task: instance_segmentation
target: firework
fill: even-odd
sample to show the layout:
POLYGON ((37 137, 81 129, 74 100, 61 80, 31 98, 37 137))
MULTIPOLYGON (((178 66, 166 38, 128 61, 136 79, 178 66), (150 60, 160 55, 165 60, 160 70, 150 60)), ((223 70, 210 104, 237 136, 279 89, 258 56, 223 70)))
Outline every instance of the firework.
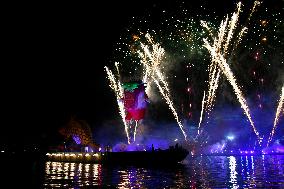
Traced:
MULTIPOLYGON (((273 85, 264 85, 272 82, 277 79, 278 75, 283 73, 283 53, 281 50, 283 46, 282 36, 283 24, 279 10, 272 12, 265 8, 260 8, 264 11, 255 18, 252 17, 260 2, 255 0, 248 17, 244 22, 243 26, 239 26, 239 19, 242 5, 238 2, 236 10, 232 13, 232 17, 225 17, 222 22, 217 24, 220 17, 214 13, 217 17, 212 17, 207 10, 205 15, 201 15, 193 10, 186 10, 184 5, 179 6, 182 10, 172 12, 172 9, 163 8, 152 11, 144 17, 140 18, 136 17, 131 20, 128 27, 123 31, 115 49, 115 56, 111 57, 116 61, 119 59, 124 65, 116 65, 124 68, 117 71, 118 77, 127 74, 141 78, 143 82, 147 83, 146 92, 150 98, 155 96, 151 87, 156 86, 163 99, 171 101, 175 98, 179 104, 182 104, 181 112, 184 113, 184 118, 192 119, 190 121, 199 121, 198 127, 200 130, 206 117, 212 115, 221 81, 222 77, 227 78, 227 80, 234 78, 230 84, 236 85, 233 89, 234 93, 242 96, 235 98, 241 105, 242 110, 249 121, 251 126, 258 137, 259 141, 261 140, 252 120, 248 106, 243 94, 244 90, 248 91, 248 97, 251 92, 257 91, 258 107, 264 109, 265 105, 260 101, 265 97, 261 90, 265 87, 265 91, 269 91, 273 85), (208 48, 204 47, 203 39, 207 35, 211 37, 208 41, 212 50, 208 53, 208 48), (159 14, 159 22, 152 23, 151 13, 159 14), (166 74, 166 69, 174 69, 174 78, 169 79, 172 74, 166 74), (228 64, 230 73, 224 75, 224 70, 228 71, 227 67, 220 68, 220 64, 228 64), (163 48, 151 38, 150 34, 162 43, 163 48), (167 62, 171 62, 171 65, 178 65, 173 68, 164 66, 167 62), (176 82, 177 78, 179 83, 171 88, 170 82, 176 82), (200 105, 202 99, 201 111, 195 112, 200 105), (181 71, 179 77, 176 77, 175 71, 181 71), (248 77, 245 73, 253 73, 252 77, 248 77), (182 83, 184 78, 181 76, 186 76, 186 84, 182 83), (195 120, 195 113, 199 116, 199 120, 195 120), (209 74, 199 74, 206 70, 209 74), (204 86, 203 80, 209 81, 204 86), (205 95, 201 98, 205 87, 205 95), (231 66, 233 61, 238 63, 231 66), (218 53, 213 56, 211 52, 218 53), (245 85, 241 88, 239 84, 245 85), (149 43, 144 43, 145 39, 149 43), (181 93, 186 90, 186 94, 181 93), (200 21, 201 19, 209 21, 200 21)), ((175 116, 176 110, 174 104, 168 106, 172 114, 175 116)), ((280 118, 281 112, 276 117, 280 118)), ((176 120, 180 122, 179 116, 176 120)))
MULTIPOLYGON (((259 144, 261 144, 261 139, 252 119, 250 113, 248 106, 240 88, 238 85, 233 73, 230 68, 227 62, 226 58, 228 54, 227 50, 233 35, 233 31, 235 30, 239 15, 241 3, 237 3, 237 12, 233 14, 233 15, 228 25, 228 17, 221 22, 219 29, 218 36, 214 38, 212 44, 209 43, 208 39, 204 38, 204 46, 209 52, 211 56, 212 60, 210 67, 212 72, 209 76, 209 89, 207 101, 207 107, 212 107, 211 103, 213 102, 212 97, 214 99, 215 89, 217 89, 219 76, 216 65, 218 65, 218 67, 226 77, 227 80, 229 81, 233 88, 239 102, 252 127, 254 132, 258 139, 259 144)), ((208 27, 202 22, 200 23, 205 26, 203 27, 208 27)))
POLYGON ((145 71, 144 70, 145 76, 142 78, 146 78, 146 80, 150 82, 150 78, 155 83, 164 99, 165 99, 171 111, 185 138, 186 141, 187 139, 187 135, 176 111, 170 96, 170 91, 168 85, 168 84, 164 78, 163 73, 160 71, 159 66, 161 62, 165 52, 163 48, 157 43, 154 43, 151 39, 150 35, 146 33, 146 36, 149 40, 150 44, 151 42, 152 52, 147 45, 141 44, 141 46, 144 52, 138 51, 141 61, 142 65, 144 65, 145 71))
MULTIPOLYGON (((221 51, 224 57, 226 58, 231 54, 232 54, 237 45, 239 44, 243 36, 246 32, 247 31, 247 27, 243 27, 238 35, 237 39, 235 43, 231 52, 229 54, 228 49, 231 44, 236 27, 238 22, 240 10, 241 10, 241 3, 237 3, 237 10, 232 16, 230 21, 228 23, 228 17, 224 20, 220 24, 218 36, 218 40, 214 41, 214 48, 216 48, 216 51, 221 51)), ((205 109, 209 112, 212 110, 215 98, 216 98, 216 91, 219 85, 220 71, 218 68, 217 64, 216 59, 212 59, 209 69, 209 73, 208 92, 205 109)), ((214 39, 214 34, 213 36, 212 30, 205 21, 201 21, 201 25, 209 31, 210 36, 214 39)), ((256 6, 260 4, 257 0, 254 4, 254 5, 248 18, 247 22, 247 24, 252 16, 252 15, 256 8, 256 6)), ((200 111, 203 111, 203 107, 202 110, 200 111)))
MULTIPOLYGON (((105 71, 107 72, 107 76, 110 83, 110 87, 114 92, 116 97, 119 110, 120 115, 121 115, 125 130, 127 136, 128 142, 130 145, 130 140, 129 136, 128 127, 125 119, 126 115, 125 114, 125 110, 124 105, 121 100, 123 97, 123 89, 119 80, 115 78, 115 77, 112 72, 109 68, 105 66, 105 71)), ((118 67, 117 68, 118 70, 118 67)))
POLYGON ((139 121, 135 120, 135 124, 134 133, 134 142, 136 139, 135 138, 136 136, 138 124, 138 122, 139 121))
POLYGON ((205 90, 204 93, 202 101, 202 106, 200 118, 198 129, 198 133, 199 135, 199 130, 201 125, 203 114, 204 107, 205 97, 205 90))
POLYGON ((284 113, 284 106, 283 108, 284 100, 284 84, 282 88, 282 94, 281 92, 279 102, 278 104, 275 117, 272 131, 270 134, 270 136, 268 140, 267 146, 268 146, 272 139, 274 135, 275 131, 277 127, 277 122, 278 124, 280 115, 283 115, 284 113))

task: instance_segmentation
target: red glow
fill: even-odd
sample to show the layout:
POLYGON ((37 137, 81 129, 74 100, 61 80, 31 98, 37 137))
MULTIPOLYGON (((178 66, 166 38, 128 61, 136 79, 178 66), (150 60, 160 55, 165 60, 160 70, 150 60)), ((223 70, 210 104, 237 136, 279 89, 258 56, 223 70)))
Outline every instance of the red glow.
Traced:
POLYGON ((188 115, 190 119, 192 116, 192 112, 189 112, 188 115))

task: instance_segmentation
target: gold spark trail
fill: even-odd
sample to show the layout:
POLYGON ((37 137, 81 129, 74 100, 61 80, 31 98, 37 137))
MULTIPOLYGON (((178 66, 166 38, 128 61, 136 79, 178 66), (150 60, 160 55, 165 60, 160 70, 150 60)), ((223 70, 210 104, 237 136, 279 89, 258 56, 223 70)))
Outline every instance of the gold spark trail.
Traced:
MULTIPOLYGON (((207 97, 205 101, 206 104, 205 109, 210 112, 213 106, 214 100, 216 97, 216 91, 218 87, 219 80, 221 71, 225 76, 232 86, 239 102, 252 127, 254 132, 258 139, 259 144, 261 144, 261 139, 252 119, 250 113, 248 106, 240 88, 238 85, 233 73, 230 68, 228 64, 226 59, 229 54, 228 50, 232 43, 231 42, 233 38, 237 23, 238 23, 239 15, 241 8, 241 1, 237 5, 237 10, 232 16, 228 22, 228 16, 221 22, 217 36, 218 37, 213 37, 213 41, 210 46, 208 39, 204 39, 204 45, 210 53, 212 60, 209 69, 209 73, 208 92, 207 97)), ((237 45, 247 29, 245 26, 241 31, 238 36, 237 45)), ((206 28, 207 28, 210 33, 210 30, 208 26, 205 21, 201 21, 201 25, 206 28)), ((256 2, 250 15, 249 19, 254 11, 257 4, 256 2)), ((201 111, 203 112, 204 105, 201 111)), ((212 33, 211 36, 215 36, 212 33)))
MULTIPOLYGON (((151 50, 148 45, 141 43, 141 47, 143 51, 138 51, 139 56, 141 60, 141 62, 144 68, 144 82, 148 83, 147 87, 148 86, 152 86, 151 85, 152 80, 155 83, 164 99, 165 99, 167 104, 173 115, 185 138, 185 140, 187 140, 187 136, 184 130, 184 128, 179 118, 172 101, 170 96, 170 92, 168 84, 164 78, 163 74, 160 70, 159 67, 164 57, 165 51, 160 45, 159 43, 154 43, 150 35, 146 33, 146 38, 147 38, 151 45, 151 50)), ((146 91, 147 92, 149 91, 149 87, 146 91)))
POLYGON ((198 129, 198 133, 199 135, 199 131, 201 124, 203 116, 204 105, 205 99, 206 94, 204 90, 204 93, 202 101, 202 106, 200 118, 198 129))
MULTIPOLYGON (((217 39, 215 38, 211 29, 208 25, 207 22, 201 20, 201 25, 208 30, 210 35, 214 41, 214 46, 218 49, 217 51, 223 52, 223 56, 226 58, 229 54, 228 49, 231 44, 233 37, 238 21, 239 18, 239 14, 241 10, 241 5, 240 1, 237 5, 237 10, 233 15, 230 20, 228 25, 228 18, 227 16, 225 20, 221 21, 221 23, 219 27, 219 30, 217 39)), ((216 96, 216 91, 217 89, 219 84, 220 72, 217 65, 216 60, 213 59, 209 67, 209 71, 208 92, 207 97, 205 102, 206 106, 204 106, 205 110, 209 112, 208 113, 212 110, 216 96)), ((247 27, 243 27, 239 33, 237 37, 237 39, 232 49, 231 54, 233 53, 235 48, 237 47, 240 42, 243 36, 246 32, 247 31, 247 27)), ((261 5, 259 1, 255 1, 253 7, 249 16, 247 20, 247 24, 249 22, 251 18, 253 13, 255 12, 257 5, 261 5)))
POLYGON ((204 45, 208 50, 213 58, 211 59, 215 59, 219 60, 218 63, 218 64, 222 71, 225 76, 232 86, 237 97, 237 98, 239 101, 243 110, 244 110, 245 114, 249 120, 250 123, 258 139, 259 144, 261 144, 261 139, 257 130, 251 117, 249 108, 248 107, 245 99, 242 94, 240 87, 237 84, 237 82, 231 70, 224 57, 220 53, 216 52, 216 49, 210 45, 206 39, 204 39, 204 45))
POLYGON ((136 139, 136 135, 138 124, 138 120, 135 120, 135 124, 134 133, 134 142, 136 139))
MULTIPOLYGON (((106 67, 104 67, 107 73, 107 77, 110 83, 109 85, 110 87, 114 92, 117 99, 117 102, 119 110, 120 115, 121 115, 124 126, 128 141, 128 144, 130 144, 130 141, 128 127, 125 118, 125 110, 124 105, 121 99, 123 98, 123 89, 119 80, 116 79, 112 72, 109 68, 105 66, 106 67)), ((118 70, 118 67, 117 68, 118 70)))
POLYGON ((281 92, 279 102, 278 104, 275 117, 272 131, 271 132, 268 140, 267 145, 268 146, 272 139, 274 135, 275 131, 277 127, 277 125, 279 121, 280 116, 284 114, 284 106, 283 108, 284 100, 284 84, 282 88, 282 94, 281 92))
POLYGON ((164 87, 162 87, 158 81, 154 78, 153 78, 160 92, 166 101, 167 105, 168 103, 169 108, 172 112, 176 121, 180 128, 185 138, 186 141, 187 139, 187 135, 184 130, 183 126, 180 120, 179 119, 178 115, 170 98, 166 92, 165 94, 165 90, 164 87))

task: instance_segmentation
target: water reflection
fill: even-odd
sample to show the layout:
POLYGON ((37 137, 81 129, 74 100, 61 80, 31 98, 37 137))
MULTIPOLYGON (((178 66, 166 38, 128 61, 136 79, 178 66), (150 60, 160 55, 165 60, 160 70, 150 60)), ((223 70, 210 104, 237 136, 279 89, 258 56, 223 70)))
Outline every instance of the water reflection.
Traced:
POLYGON ((230 181, 229 181, 232 185, 231 189, 232 188, 234 189, 239 188, 239 185, 237 183, 237 174, 238 174, 236 170, 237 163, 236 162, 236 158, 234 156, 230 156, 229 158, 229 162, 230 176, 230 181))
POLYGON ((161 167, 118 166, 106 166, 98 164, 53 162, 46 162, 45 167, 44 188, 79 188, 83 186, 96 186, 110 188, 284 188, 284 177, 283 173, 284 167, 284 156, 276 156, 210 156, 188 157, 184 163, 180 165, 172 167, 165 166, 161 167))
POLYGON ((95 164, 72 163, 59 162, 46 162, 45 167, 45 175, 44 186, 48 188, 49 187, 57 187, 61 188, 73 186, 74 187, 86 186, 91 185, 101 185, 101 165, 95 164))

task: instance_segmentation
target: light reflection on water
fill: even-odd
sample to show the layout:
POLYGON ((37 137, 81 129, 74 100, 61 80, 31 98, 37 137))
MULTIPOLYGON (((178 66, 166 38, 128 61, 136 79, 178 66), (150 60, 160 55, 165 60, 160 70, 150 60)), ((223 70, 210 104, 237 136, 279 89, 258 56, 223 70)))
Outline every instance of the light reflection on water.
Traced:
POLYGON ((182 165, 168 167, 166 166, 161 167, 125 166, 108 166, 97 164, 76 163, 50 162, 45 162, 45 175, 43 183, 45 188, 79 188, 83 186, 92 186, 118 188, 284 188, 284 155, 275 155, 267 156, 210 156, 188 157, 182 165))

